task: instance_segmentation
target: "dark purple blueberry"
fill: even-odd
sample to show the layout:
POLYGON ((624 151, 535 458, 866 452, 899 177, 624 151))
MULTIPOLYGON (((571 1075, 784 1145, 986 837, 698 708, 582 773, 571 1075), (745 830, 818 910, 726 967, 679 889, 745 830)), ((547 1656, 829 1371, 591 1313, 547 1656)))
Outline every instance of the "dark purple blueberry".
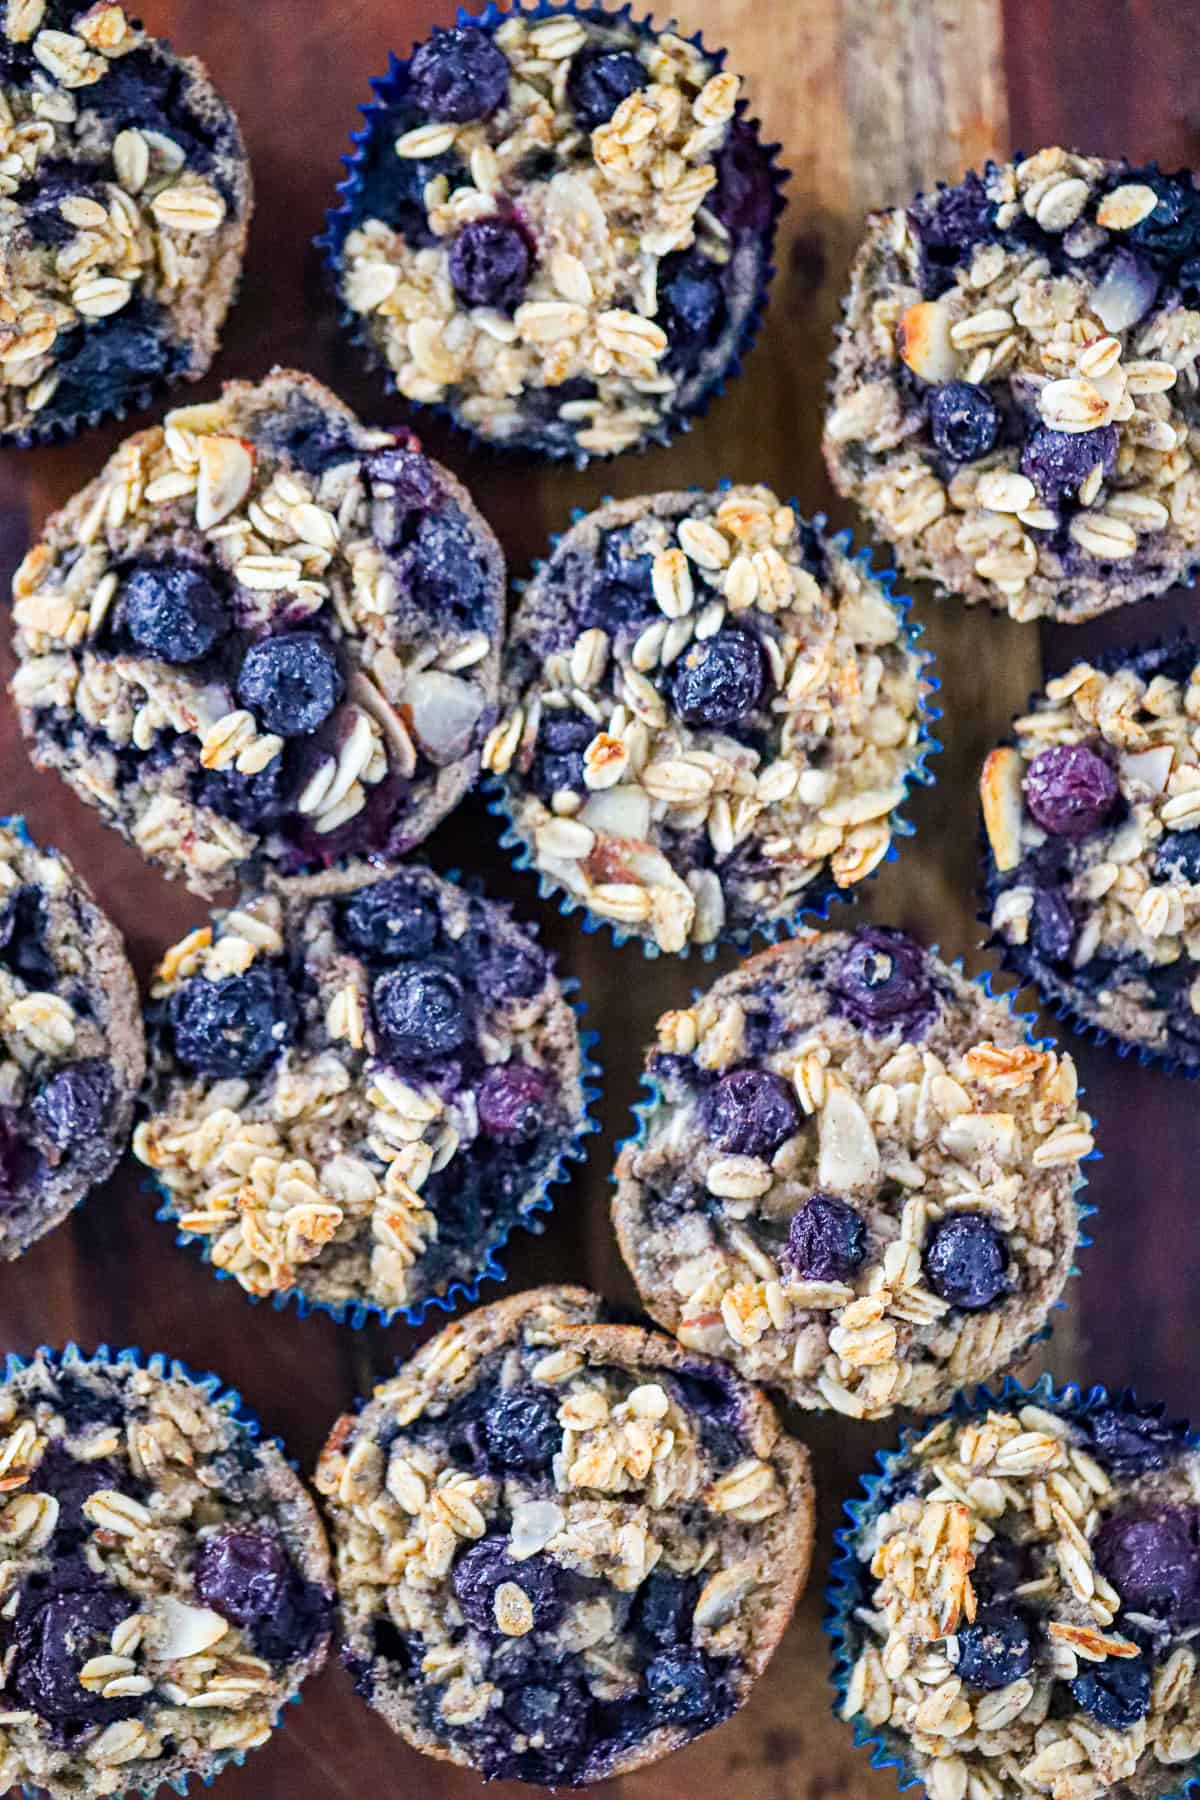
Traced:
POLYGON ((556 1402, 551 1394, 542 1389, 520 1388, 500 1391, 483 1417, 483 1434, 489 1458, 503 1468, 540 1472, 548 1469, 562 1445, 562 1429, 558 1423, 556 1402))
MULTIPOLYGON (((1158 196, 1158 203, 1152 211, 1124 234, 1125 239, 1158 261, 1170 265, 1194 256, 1200 249, 1200 196, 1195 187, 1190 171, 1181 171, 1174 175, 1162 174, 1155 170, 1137 172, 1137 181, 1149 186, 1158 196)), ((1131 177, 1123 175, 1120 181, 1127 181, 1131 177)))
MULTIPOLYGON (((50 1594, 48 1598, 31 1595, 20 1603, 13 1640, 17 1654, 5 1688, 21 1704, 74 1738, 88 1725, 98 1725, 127 1717, 139 1709, 138 1699, 108 1700, 80 1685, 79 1670, 91 1657, 108 1652, 113 1629, 134 1610, 132 1595, 91 1575, 92 1585, 50 1594)), ((75 1578, 81 1583, 90 1579, 87 1570, 80 1570, 75 1578)))
POLYGON ((764 657, 756 636, 737 627, 728 627, 695 644, 682 658, 673 685, 673 700, 676 713, 687 724, 721 727, 739 723, 753 713, 761 698, 765 683, 764 657))
POLYGON ((936 1222, 927 1236, 923 1257, 926 1276, 934 1292, 949 1304, 971 1311, 990 1307, 1008 1291, 1009 1253, 1005 1236, 983 1215, 971 1213, 953 1213, 936 1222))
POLYGON ((1108 1472, 1119 1476, 1137 1475, 1163 1469, 1182 1452, 1189 1435, 1187 1424, 1166 1420, 1160 1407, 1126 1401, 1103 1407, 1089 1413, 1079 1421, 1089 1439, 1092 1452, 1108 1472))
POLYGON ((574 559, 564 572, 564 580, 571 581, 576 568, 585 585, 579 615, 580 626, 599 626, 615 638, 626 631, 637 635, 657 612, 651 581, 652 557, 634 549, 629 527, 603 533, 594 578, 589 581, 582 566, 583 558, 574 559))
POLYGON ((125 626, 137 646, 170 664, 187 665, 203 659, 228 632, 231 622, 226 603, 206 573, 184 562, 161 562, 137 568, 124 585, 122 610, 125 626))
POLYGON ((538 1555, 517 1562, 508 1555, 504 1536, 488 1536, 473 1544, 458 1556, 451 1572, 451 1582, 466 1622, 480 1631, 494 1636, 499 1633, 495 1610, 496 1592, 503 1584, 511 1583, 521 1588, 532 1604, 534 1629, 551 1629, 557 1623, 562 1611, 555 1568, 548 1558, 538 1555))
POLYGON ((1155 857, 1155 874, 1158 879, 1168 881, 1172 879, 1190 884, 1200 884, 1200 828, 1165 832, 1159 842, 1155 857))
POLYGON ((922 946, 902 931, 884 927, 860 927, 836 968, 832 985, 843 1014, 861 1030, 885 1033, 898 1025, 906 1035, 915 1035, 927 1024, 935 1004, 929 956, 922 946))
POLYGON ((995 1536, 977 1554, 971 1575, 972 1585, 980 1599, 985 1602, 1011 1596, 1015 1589, 1032 1578, 1028 1549, 1011 1539, 995 1536))
POLYGON ((997 1606, 979 1609, 975 1622, 959 1627, 957 1637, 959 1654, 955 1672, 969 1686, 980 1689, 995 1689, 1003 1687, 1027 1674, 1032 1665, 1033 1653, 1029 1626, 1022 1614, 1012 1608, 997 1606))
POLYGON ((505 1659, 516 1664, 511 1680, 505 1679, 499 1720, 493 1712, 488 1718, 493 1745, 485 1754, 485 1771, 489 1778, 512 1777, 554 1787, 565 1781, 572 1784, 576 1768, 587 1743, 593 1702, 580 1675, 559 1656, 505 1659), (519 1755, 509 1733, 517 1732, 530 1741, 530 1749, 519 1755))
POLYGON ((334 648, 317 632, 296 632, 271 635, 251 647, 243 660, 236 685, 240 703, 251 711, 267 731, 285 737, 311 734, 328 718, 342 697, 344 685, 334 648))
POLYGON ((1147 1657, 1144 1653, 1136 1659, 1121 1660, 1110 1657, 1100 1664, 1084 1667, 1083 1672, 1070 1683, 1072 1695, 1082 1709, 1104 1726, 1120 1731, 1128 1730, 1147 1714, 1150 1702, 1151 1672, 1147 1657))
POLYGON ((413 598, 439 626, 450 620, 489 628, 494 611, 490 576, 476 539, 461 511, 455 506, 420 519, 407 554, 407 570, 413 598))
POLYGON ((201 1539, 196 1552, 193 1579, 197 1599, 246 1632, 256 1653, 272 1662, 286 1662, 307 1655, 317 1639, 327 1630, 331 1611, 327 1594, 304 1579, 294 1567, 281 1540, 265 1530, 219 1529, 201 1539))
POLYGON ((419 1063, 446 1056, 463 1044, 469 1033, 470 1023, 466 996, 461 982, 450 970, 437 966, 414 966, 401 969, 376 981, 373 991, 373 1008, 386 1056, 400 1063, 419 1063))
POLYGON ((254 1075, 269 1066, 292 1040, 295 1027, 295 1004, 283 971, 259 965, 237 975, 214 981, 202 976, 190 979, 171 997, 170 1014, 174 1026, 175 1052, 180 1062, 202 1074, 219 1078, 254 1075))
POLYGON ((370 960, 393 962, 423 956, 433 949, 439 933, 439 916, 435 900, 409 877, 400 874, 357 890, 338 907, 336 929, 343 944, 370 960))
POLYGON ((999 435, 1001 420, 998 407, 987 389, 981 385, 964 381, 952 381, 936 389, 931 396, 929 411, 931 432, 935 446, 942 455, 956 463, 973 462, 984 456, 993 448, 999 435))
MULTIPOLYGON (((128 1468, 108 1458, 84 1460, 71 1456, 59 1438, 48 1443, 37 1470, 37 1485, 40 1491, 52 1494, 58 1503, 59 1513, 55 1531, 56 1554, 83 1540, 92 1528, 82 1513, 83 1502, 95 1492, 106 1489, 129 1493, 132 1486, 128 1468)), ((73 1431, 84 1431, 96 1422, 111 1425, 118 1422, 111 1409, 89 1407, 86 1402, 71 1419, 67 1408, 60 1408, 73 1431)))
POLYGON ((669 341, 669 359, 674 362, 694 356, 718 343, 727 323, 728 309, 719 269, 696 252, 677 252, 663 259, 659 269, 658 290, 659 303, 658 320, 669 341))
POLYGON ((664 1573, 656 1570, 637 1589, 631 1621, 636 1631, 662 1647, 671 1647, 690 1642, 695 1607, 701 1585, 696 1579, 664 1573))
POLYGON ((637 56, 629 51, 608 51, 597 48, 585 49, 573 58, 567 80, 567 96, 578 120, 589 132, 608 121, 624 99, 647 84, 650 78, 647 68, 637 56))
POLYGON ((708 1091, 702 1104, 702 1123, 711 1143, 726 1153, 768 1157, 801 1127, 801 1114, 790 1084, 772 1072, 754 1069, 739 1069, 724 1076, 708 1091))
POLYGON ((1082 743, 1051 746, 1036 755, 1026 770, 1023 786, 1026 805, 1035 822, 1051 835, 1076 839, 1089 835, 1102 825, 1117 801, 1119 789, 1116 774, 1106 759, 1082 743))
POLYGON ((423 519, 446 504, 446 497, 429 459, 419 452, 398 446, 376 452, 365 463, 364 470, 371 499, 371 535, 381 547, 390 550, 402 549, 410 542, 423 519))
POLYGON ((495 112, 507 96, 510 65, 487 31, 472 26, 449 29, 435 28, 429 40, 417 49, 410 64, 410 94, 431 119, 460 122, 483 119, 495 112))
POLYGON ((1034 948, 1038 955, 1052 962, 1062 962, 1068 958, 1074 945, 1076 933, 1075 922, 1066 897, 1061 888, 1040 888, 1035 890, 1032 914, 1032 938, 1034 948))
POLYGON ((744 121, 736 120, 731 126, 724 143, 716 154, 717 184, 707 204, 712 212, 729 231, 735 234, 766 232, 771 223, 775 208, 775 182, 768 154, 755 133, 744 121))
POLYGON ((535 946, 485 940, 478 953, 474 978, 477 989, 495 1004, 521 999, 529 999, 539 992, 547 980, 548 964, 545 954, 535 946))
POLYGON ((975 244, 991 237, 995 207, 988 197, 983 179, 973 170, 954 186, 940 186, 933 194, 921 196, 910 210, 910 219, 927 258, 941 268, 949 269, 967 257, 975 244))
POLYGON ((16 1109, 0 1106, 0 1213, 12 1213, 26 1204, 30 1197, 30 1192, 43 1170, 42 1158, 28 1141, 16 1109))
POLYGON ((94 177, 99 172, 94 165, 79 165, 61 159, 42 157, 38 162, 36 175, 24 180, 12 195, 23 227, 37 245, 56 248, 63 246, 75 235, 75 227, 62 215, 61 202, 68 199, 89 199, 103 203, 103 189, 98 190, 94 177))
MULTIPOLYGON (((158 304, 140 295, 118 313, 60 333, 53 346, 58 384, 51 398, 38 414, 39 427, 55 424, 76 425, 81 414, 112 411, 139 399, 146 390, 191 368, 191 353, 187 345, 176 342, 166 314, 158 304)), ((113 77, 109 74, 91 90, 94 94, 113 77)))
POLYGON ((852 1205, 820 1193, 812 1196, 793 1216, 790 1223, 786 1258, 801 1278, 807 1280, 844 1283, 849 1280, 864 1259, 867 1245, 865 1222, 852 1205))
POLYGON ((532 258, 525 234, 513 220, 491 215, 466 224, 452 241, 449 256, 449 271, 452 284, 459 297, 470 306, 489 308, 511 314, 522 301, 531 273, 532 258))
POLYGON ((581 792, 584 788, 583 752, 596 734, 597 725, 584 714, 572 708, 549 710, 543 714, 531 773, 532 785, 548 801, 555 792, 566 790, 581 792))
POLYGON ((655 1722, 661 1725, 685 1724, 707 1729, 723 1720, 732 1709, 732 1698, 727 1684, 719 1679, 708 1657, 698 1649, 675 1647, 654 1658, 646 1668, 644 1678, 648 1703, 655 1722))
POLYGON ((1096 465, 1102 465, 1106 479, 1116 467, 1118 435, 1116 426, 1107 425, 1088 432, 1066 433, 1038 425, 1027 439, 1022 452, 1020 470, 1034 483, 1040 497, 1048 506, 1055 507, 1065 498, 1073 497, 1096 465))
POLYGON ((1176 1629, 1200 1622, 1200 1514, 1194 1508, 1166 1507, 1153 1511, 1118 1514, 1103 1523, 1092 1540, 1096 1564, 1119 1593, 1124 1611, 1151 1616, 1176 1629))
POLYGON ((546 1105, 549 1093, 549 1085, 545 1076, 536 1069, 519 1064, 509 1064, 491 1068, 483 1079, 476 1096, 480 1125, 489 1137, 514 1142, 527 1141, 537 1136, 546 1123, 546 1105))
POLYGON ((56 979, 55 965, 46 943, 48 920, 45 896, 38 887, 26 883, 0 905, 0 963, 24 979, 29 985, 42 989, 54 987, 56 979))
POLYGON ((84 1149, 90 1142, 106 1132, 114 1096, 112 1069, 106 1061, 96 1058, 63 1065, 51 1076, 32 1103, 32 1113, 45 1138, 60 1152, 84 1149))
POLYGON ((293 784, 289 775, 286 756, 280 753, 264 769, 249 775, 241 773, 234 767, 218 770, 201 770, 192 788, 196 802, 251 831, 261 832, 269 825, 287 816, 293 809, 293 784))

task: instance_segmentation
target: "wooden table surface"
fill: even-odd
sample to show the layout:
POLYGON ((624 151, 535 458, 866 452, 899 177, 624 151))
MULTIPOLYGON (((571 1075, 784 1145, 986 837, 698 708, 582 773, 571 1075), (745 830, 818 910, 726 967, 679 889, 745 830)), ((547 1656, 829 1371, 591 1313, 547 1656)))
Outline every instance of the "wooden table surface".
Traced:
MULTIPOLYGON (((1159 158, 1168 166, 1200 161, 1200 107, 1187 7, 1163 0, 683 0, 684 22, 725 46, 793 174, 767 326, 736 388, 677 446, 588 471, 540 470, 471 453, 440 428, 421 426, 427 445, 468 481, 519 574, 577 504, 724 475, 765 482, 851 524, 825 483, 817 443, 832 324, 863 211, 1004 150, 1061 141, 1091 152, 1159 158)), ((340 341, 317 255, 312 248, 369 75, 452 12, 447 0, 145 0, 146 25, 203 58, 243 119, 259 195, 242 293, 205 395, 224 377, 260 377, 274 361, 312 370, 379 424, 405 416, 340 341)), ((407 1329, 354 1331, 250 1304, 174 1243, 130 1166, 17 1265, 0 1267, 0 1351, 74 1339, 166 1350, 235 1384, 308 1469, 336 1412, 415 1343, 407 1329)), ((1200 1348, 1193 1319, 1200 1288, 1200 1233, 1193 1219, 1192 1170, 1200 1145, 1195 1089, 1075 1041, 1105 1160, 1093 1170, 1091 1196, 1103 1208, 1068 1309, 1037 1360, 1060 1376, 1125 1384, 1200 1411, 1200 1348)), ((1195 601, 1174 596, 1096 626, 1038 631, 917 594, 946 693, 938 785, 910 808, 919 831, 863 897, 871 917, 911 927, 977 969, 974 776, 982 755, 1046 667, 1182 620, 1195 601)), ((627 1800, 683 1800, 701 1790, 737 1800, 825 1800, 891 1793, 892 1775, 873 1772, 829 1713, 826 1644, 819 1625, 829 1542, 844 1499, 892 1429, 808 1417, 799 1426, 814 1452, 820 1495, 820 1554, 795 1624, 748 1707, 727 1726, 657 1769, 595 1791, 627 1800)), ((627 1131, 639 1053, 658 1011, 687 1000, 701 967, 617 949, 539 905, 531 879, 508 870, 482 802, 471 798, 429 846, 434 865, 476 867, 542 931, 583 986, 605 1059, 604 1130, 540 1240, 520 1241, 509 1258, 513 1285, 549 1278, 583 1279, 613 1298, 631 1293, 606 1221, 612 1143, 627 1131)), ((223 1800, 419 1795, 449 1800, 482 1792, 476 1777, 418 1758, 328 1669, 269 1746, 220 1780, 223 1800)), ((201 918, 201 904, 159 878, 52 778, 31 772, 6 696, 0 700, 0 812, 25 811, 36 833, 68 850, 126 934, 143 976, 163 947, 201 918)), ((115 427, 69 447, 0 457, 0 578, 5 582, 41 518, 96 470, 122 433, 115 427)), ((4 631, 0 675, 11 664, 4 631)))

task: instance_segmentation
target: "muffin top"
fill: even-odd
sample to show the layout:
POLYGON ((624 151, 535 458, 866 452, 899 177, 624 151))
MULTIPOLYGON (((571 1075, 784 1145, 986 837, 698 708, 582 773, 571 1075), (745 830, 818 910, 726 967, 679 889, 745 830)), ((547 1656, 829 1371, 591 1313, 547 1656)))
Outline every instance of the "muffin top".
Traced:
POLYGON ((69 431, 84 420, 146 403, 152 389, 172 379, 200 377, 208 367, 239 270, 250 209, 250 179, 238 122, 195 59, 177 57, 116 4, 78 5, 75 0, 9 0, 0 6, 0 263, 0 442, 28 442, 69 431))
POLYGON ((1200 548, 1200 481, 1189 436, 1197 417, 1195 364, 1200 351, 1200 197, 1190 176, 1049 148, 1016 164, 995 164, 896 210, 874 215, 854 267, 825 429, 825 450, 833 478, 896 546, 901 567, 1024 619, 1080 620, 1165 590, 1190 571, 1200 548))
POLYGON ((37 762, 58 770, 148 857, 207 896, 266 867, 302 874, 348 858, 393 858, 421 840, 461 796, 478 770, 478 749, 494 720, 505 568, 499 547, 462 486, 403 434, 367 430, 336 396, 305 375, 278 370, 260 384, 228 383, 219 400, 168 413, 164 424, 126 439, 97 478, 52 518, 14 576, 17 669, 13 689, 37 762))
POLYGON ((899 1406, 935 1411, 961 1386, 1005 1368, 1042 1329, 1067 1280, 1078 1238, 1078 1163, 1092 1148, 1089 1118, 1077 1108, 1075 1065, 1048 1044, 1033 1044, 1008 1006, 899 931, 868 925, 853 933, 809 933, 745 962, 684 1010, 665 1014, 646 1064, 651 1091, 638 1136, 619 1155, 613 1217, 624 1256, 650 1314, 692 1348, 726 1358, 748 1377, 779 1388, 801 1405, 862 1417, 883 1417, 899 1406))
POLYGON ((159 1356, 142 1366, 128 1353, 88 1361, 72 1348, 60 1360, 42 1351, 32 1364, 9 1368, 0 1387, 0 1420, 6 1601, 0 1626, 5 1673, 5 1706, 0 1766, 5 1788, 18 1783, 74 1799, 216 1773, 230 1759, 267 1740, 281 1706, 325 1659, 333 1613, 328 1549, 314 1503, 274 1442, 263 1442, 212 1378, 200 1380, 159 1356))
POLYGON ((329 236, 340 297, 407 399, 447 405, 456 420, 491 441, 580 460, 666 437, 735 366, 758 322, 779 198, 770 152, 742 116, 738 77, 693 42, 596 7, 440 29, 380 82, 329 236))
POLYGON ((343 1656, 365 1698, 416 1748, 497 1778, 568 1787, 611 1778, 655 1760, 722 1721, 743 1702, 778 1642, 807 1573, 813 1530, 813 1498, 806 1451, 782 1433, 770 1404, 755 1390, 657 1333, 605 1322, 604 1303, 579 1288, 538 1289, 480 1310, 430 1341, 356 1413, 337 1422, 316 1472, 331 1515, 345 1634, 343 1656))
POLYGON ((1128 1044, 1189 1067, 1200 1065, 1200 664, 1194 645, 1175 642, 1079 663, 1050 682, 1014 726, 1013 741, 990 752, 981 774, 980 788, 988 846, 988 901, 993 931, 1025 973, 1031 974, 1055 1000, 1065 1000, 1084 1020, 1128 1044))
POLYGON ((0 1259, 12 1259, 64 1218, 90 1187, 109 1176, 125 1147, 146 1060, 137 984, 120 936, 65 857, 34 845, 19 820, 0 821, 0 1259))
POLYGON ((928 683, 902 608, 847 542, 805 522, 765 486, 740 486, 610 502, 575 523, 536 572, 516 610, 506 655, 501 720, 484 748, 484 764, 503 778, 513 823, 540 874, 603 918, 668 952, 752 933, 862 881, 888 853, 907 782, 920 768, 928 683))
POLYGON ((255 1296, 295 1291, 330 1306, 394 1309, 453 1294, 496 1268, 492 1257, 516 1224, 544 1205, 544 1189, 586 1129, 580 1036, 548 957, 503 908, 415 867, 385 877, 341 874, 282 884, 277 892, 246 898, 168 951, 156 974, 149 1011, 151 1073, 146 1116, 135 1133, 134 1152, 155 1172, 182 1231, 206 1240, 213 1261, 255 1296))
POLYGON ((1096 1800, 1108 1791, 1143 1797, 1176 1790, 1200 1750, 1200 1700, 1194 1640, 1200 1620, 1200 1459, 1191 1433, 1129 1396, 1055 1394, 1046 1381, 1028 1398, 1016 1394, 975 1415, 963 1409, 902 1449, 869 1502, 852 1507, 851 1551, 864 1566, 840 1630, 849 1671, 842 1716, 858 1721, 919 1774, 933 1800, 952 1800, 978 1788, 1002 1800, 1028 1800, 1051 1792, 1059 1800, 1096 1800))

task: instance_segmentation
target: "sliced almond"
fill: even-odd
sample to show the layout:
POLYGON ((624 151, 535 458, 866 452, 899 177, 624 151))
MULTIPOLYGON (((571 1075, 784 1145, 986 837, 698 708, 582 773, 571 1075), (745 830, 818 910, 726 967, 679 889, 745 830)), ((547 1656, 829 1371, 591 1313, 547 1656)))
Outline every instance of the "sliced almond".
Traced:
MULTIPOLYGON (((593 830, 635 840, 644 840, 649 830, 650 820, 650 799, 644 790, 630 784, 621 784, 609 789, 593 792, 579 815, 593 830)), ((621 880, 622 876, 614 874, 612 879, 621 880)))
POLYGON ((203 435, 196 440, 199 469, 196 494, 196 523, 201 530, 207 531, 228 517, 242 502, 249 492, 253 478, 254 454, 249 444, 233 436, 203 435))
POLYGON ((371 678, 358 669, 350 675, 348 682, 348 697, 380 726, 388 745, 391 761, 397 773, 405 778, 411 777, 416 768, 416 750, 409 732, 403 720, 386 699, 371 678))
POLYGON ((1023 814, 1022 785, 1023 763, 1019 753, 1011 747, 1002 747, 989 753, 984 764, 980 780, 980 793, 985 827, 998 872, 1008 872, 1017 866, 1021 857, 1020 837, 1023 814))
POLYGON ((1121 774, 1128 782, 1142 784, 1152 793, 1158 794, 1165 790, 1174 759, 1174 750, 1169 746, 1163 745, 1144 751, 1123 755, 1120 760, 1121 774))
POLYGON ((863 1190, 879 1179, 880 1156, 871 1125, 862 1107, 840 1080, 827 1076, 825 1097, 819 1117, 819 1139, 818 1186, 834 1194, 863 1190))
POLYGON ((960 357, 951 340, 951 319, 949 310, 941 301, 918 301, 903 314, 899 326, 900 354, 904 363, 925 381, 940 383, 952 379, 959 373, 960 357))
POLYGON ((192 1657, 208 1649, 220 1640, 229 1630, 228 1622, 213 1610, 183 1603, 170 1596, 164 1596, 157 1610, 161 1631, 155 1647, 162 1660, 171 1661, 192 1657))
POLYGON ((473 683, 439 670, 426 669, 413 676, 405 690, 402 709, 411 725, 413 736, 430 761, 440 767, 449 766, 464 757, 471 748, 475 728, 486 704, 482 690, 473 683))

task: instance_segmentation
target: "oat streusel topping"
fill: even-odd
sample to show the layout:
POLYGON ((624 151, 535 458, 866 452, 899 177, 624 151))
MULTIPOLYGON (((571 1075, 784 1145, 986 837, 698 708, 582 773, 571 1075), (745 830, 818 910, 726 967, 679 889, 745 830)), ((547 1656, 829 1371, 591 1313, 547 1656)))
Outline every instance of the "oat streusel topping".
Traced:
POLYGON ((876 1419, 901 1406, 934 1411, 967 1381, 981 1380, 1012 1362, 1046 1323, 1067 1279, 1076 1245, 1078 1163, 1092 1150, 1091 1121, 1077 1106, 1075 1065, 1048 1044, 1032 1045, 1008 1007, 900 933, 868 926, 856 934, 810 933, 748 961, 685 1009, 664 1014, 646 1068, 656 1086, 639 1135, 619 1154, 614 1219, 623 1254, 649 1312, 688 1347, 728 1359, 748 1378, 779 1387, 802 1406, 876 1419))
POLYGON ((235 1756, 266 1742, 284 1704, 325 1660, 332 1614, 329 1554, 316 1507, 274 1441, 261 1442, 211 1380, 199 1381, 159 1356, 141 1367, 127 1360, 85 1359, 70 1350, 58 1361, 44 1356, 7 1375, 0 1389, 0 1548, 0 1643, 3 1647, 0 1780, 48 1790, 54 1800, 105 1795, 197 1774, 209 1778, 235 1756))
POLYGON ((1181 642, 1078 665, 1048 683, 1027 714, 1015 721, 1013 741, 990 752, 979 784, 990 853, 989 894, 992 929, 1025 969, 1093 1025, 1146 1049, 1194 1063, 1200 1046, 1200 667, 1194 647, 1181 642))
POLYGON ((1200 328, 1199 197, 1188 172, 1175 176, 1049 147, 1017 164, 994 165, 899 209, 874 215, 853 271, 825 431, 826 456, 834 479, 895 545, 900 566, 972 601, 987 601, 1019 618, 1081 619, 1164 590, 1186 573, 1200 551, 1200 477, 1194 445, 1200 328))
POLYGON ((516 834, 529 846, 537 872, 600 916, 670 952, 791 917, 799 907, 860 883, 888 854, 907 783, 920 772, 928 681, 901 608, 842 539, 825 537, 763 486, 608 503, 573 526, 528 585, 514 617, 505 666, 502 718, 484 747, 484 767, 502 776, 516 834))
POLYGON ((1138 1796, 1177 1790, 1200 1751, 1200 1690, 1196 1683, 1195 1604, 1185 1586, 1197 1573, 1182 1550, 1152 1598, 1146 1586, 1146 1562, 1194 1518, 1200 1495, 1200 1457, 1152 1408, 1070 1403, 1045 1383, 1034 1404, 1015 1399, 980 1416, 946 1418, 896 1459, 852 1537, 852 1553, 864 1566, 862 1600, 844 1626, 851 1665, 842 1716, 869 1726, 924 1780, 932 1800, 1094 1800, 1111 1789, 1138 1796))
POLYGON ((739 78, 675 32, 658 33, 597 8, 435 34, 407 66, 381 82, 346 190, 346 211, 331 216, 340 296, 409 400, 448 405, 456 419, 484 437, 559 454, 611 454, 669 434, 673 422, 698 406, 744 350, 762 300, 778 201, 769 155, 740 115, 739 78), (446 95, 465 58, 472 64, 463 95, 446 95))
POLYGON ((249 177, 238 125, 195 60, 175 58, 119 6, 102 2, 87 8, 54 0, 8 0, 0 18, 0 435, 71 427, 91 411, 109 412, 163 378, 199 378, 209 366, 240 266, 250 207, 249 177))
POLYGON ((785 1436, 764 1397, 657 1333, 604 1323, 603 1303, 578 1288, 551 1288, 516 1296, 451 1325, 334 1429, 315 1476, 332 1518, 347 1663, 367 1698, 416 1747, 496 1777, 575 1787, 649 1763, 726 1718, 745 1698, 776 1646, 806 1575, 812 1532, 812 1497, 806 1451, 785 1436))

